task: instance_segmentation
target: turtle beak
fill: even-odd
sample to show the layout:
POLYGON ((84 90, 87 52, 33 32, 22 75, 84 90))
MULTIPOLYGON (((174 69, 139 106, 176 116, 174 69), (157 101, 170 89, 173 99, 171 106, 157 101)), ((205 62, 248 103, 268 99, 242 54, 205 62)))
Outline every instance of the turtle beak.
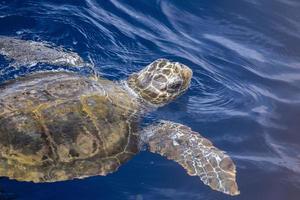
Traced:
POLYGON ((191 69, 185 65, 181 64, 182 69, 181 74, 184 82, 183 87, 185 89, 187 89, 190 85, 191 79, 193 75, 193 73, 191 69))

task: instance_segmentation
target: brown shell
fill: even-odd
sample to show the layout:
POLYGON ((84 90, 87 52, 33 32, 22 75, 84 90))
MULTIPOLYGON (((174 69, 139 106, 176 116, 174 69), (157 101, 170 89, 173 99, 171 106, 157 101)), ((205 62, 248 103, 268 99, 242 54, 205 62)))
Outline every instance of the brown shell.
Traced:
POLYGON ((58 181, 97 175, 105 175, 116 170, 122 164, 138 152, 137 120, 136 115, 138 105, 128 93, 111 81, 102 79, 95 81, 74 73, 64 72, 46 72, 32 75, 5 83, 0 89, 0 175, 23 181, 46 182, 58 181))

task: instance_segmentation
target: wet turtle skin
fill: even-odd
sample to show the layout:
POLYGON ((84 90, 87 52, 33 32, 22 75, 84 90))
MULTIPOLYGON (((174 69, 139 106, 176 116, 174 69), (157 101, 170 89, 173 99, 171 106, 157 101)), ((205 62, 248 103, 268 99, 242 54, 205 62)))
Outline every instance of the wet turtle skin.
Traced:
POLYGON ((138 152, 139 138, 137 131, 138 117, 137 119, 138 104, 129 94, 114 82, 104 79, 94 80, 69 72, 43 72, 10 81, 0 86, 0 176, 4 176, 21 181, 46 182, 52 182, 97 175, 105 175, 116 170, 120 165, 128 160, 138 152))

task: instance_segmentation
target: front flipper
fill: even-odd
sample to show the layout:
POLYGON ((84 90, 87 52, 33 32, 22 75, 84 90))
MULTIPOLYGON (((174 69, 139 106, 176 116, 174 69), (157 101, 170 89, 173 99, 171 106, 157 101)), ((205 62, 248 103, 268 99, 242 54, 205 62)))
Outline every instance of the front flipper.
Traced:
POLYGON ((40 63, 48 64, 57 66, 80 67, 88 66, 90 63, 85 63, 81 57, 77 53, 58 47, 51 46, 44 42, 39 42, 28 40, 23 40, 12 37, 0 36, 0 54, 10 61, 12 61, 9 66, 13 67, 18 68, 22 66, 33 66, 40 63))
POLYGON ((192 176, 199 176, 202 181, 213 189, 231 195, 238 195, 239 193, 238 187, 236 181, 236 171, 235 166, 231 158, 222 151, 213 146, 209 140, 203 137, 198 133, 193 131, 188 127, 177 123, 166 121, 162 121, 159 123, 145 128, 142 135, 142 140, 148 145, 150 152, 157 153, 170 159, 175 161, 185 168, 188 174, 192 176))

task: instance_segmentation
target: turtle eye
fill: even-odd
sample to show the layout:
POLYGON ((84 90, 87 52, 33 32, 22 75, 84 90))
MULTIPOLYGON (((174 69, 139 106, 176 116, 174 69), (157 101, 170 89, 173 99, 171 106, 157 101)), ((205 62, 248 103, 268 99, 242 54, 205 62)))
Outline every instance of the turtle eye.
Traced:
POLYGON ((181 83, 179 82, 173 82, 175 83, 171 83, 168 88, 173 89, 171 90, 176 90, 180 88, 181 87, 181 83))

